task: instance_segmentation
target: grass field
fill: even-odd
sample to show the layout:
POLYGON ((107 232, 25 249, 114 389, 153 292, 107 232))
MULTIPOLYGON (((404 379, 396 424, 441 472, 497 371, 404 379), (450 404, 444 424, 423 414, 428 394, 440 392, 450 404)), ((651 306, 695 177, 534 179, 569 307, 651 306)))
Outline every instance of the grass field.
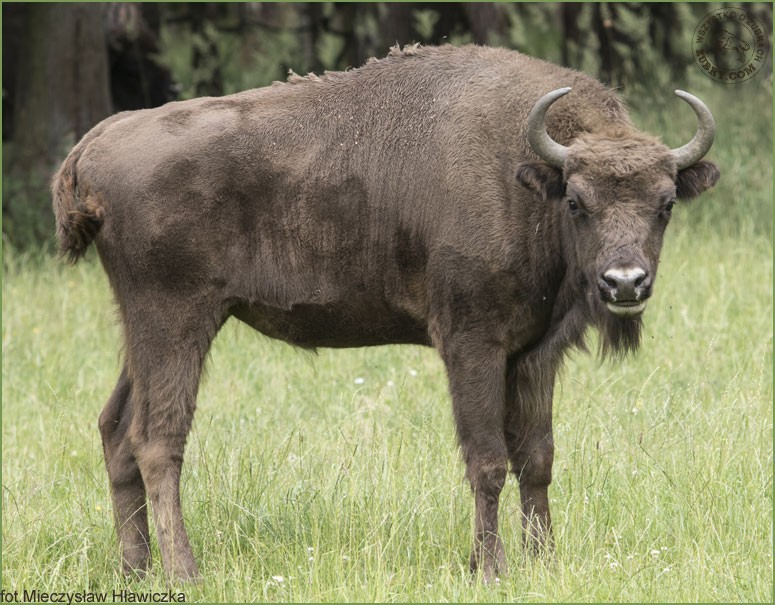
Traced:
MULTIPOLYGON (((525 559, 520 552, 518 488, 511 477, 502 496, 502 531, 511 567, 510 576, 491 588, 472 582, 467 570, 473 506, 455 440, 443 368, 433 350, 404 347, 302 353, 229 322, 214 345, 184 466, 183 510, 204 578, 200 583, 179 587, 190 601, 669 601, 772 602, 772 99, 766 87, 724 87, 708 85, 696 91, 712 106, 720 129, 711 156, 723 169, 717 190, 673 213, 640 355, 614 365, 574 353, 560 378, 555 407, 555 473, 550 493, 557 541, 557 554, 549 561, 525 559)), ((3 287, 2 462, 2 588, 8 592, 28 590, 81 592, 168 591, 155 553, 154 575, 129 584, 116 573, 119 559, 96 419, 118 376, 121 345, 107 282, 94 257, 74 268, 5 250, 3 287)), ((694 122, 676 99, 651 110, 633 101, 635 122, 676 146, 693 134, 694 122)))

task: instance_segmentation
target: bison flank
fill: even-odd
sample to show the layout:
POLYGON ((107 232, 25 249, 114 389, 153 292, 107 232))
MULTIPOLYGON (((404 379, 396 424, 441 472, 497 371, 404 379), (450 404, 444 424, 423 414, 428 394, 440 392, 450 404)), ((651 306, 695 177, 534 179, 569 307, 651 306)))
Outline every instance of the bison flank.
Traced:
POLYGON ((506 571, 505 551, 498 530, 499 499, 509 471, 518 478, 525 547, 532 553, 550 552, 553 543, 548 494, 553 462, 552 404, 555 379, 566 350, 583 346, 587 328, 599 330, 601 354, 619 357, 638 349, 643 316, 654 292, 663 240, 677 199, 693 199, 718 182, 719 168, 703 158, 712 146, 715 127, 709 108, 692 94, 675 91, 693 110, 698 124, 694 138, 675 150, 635 128, 618 94, 587 75, 504 49, 412 46, 344 73, 290 77, 289 82, 218 98, 199 98, 116 115, 100 123, 76 145, 55 176, 52 189, 60 250, 75 263, 93 242, 116 298, 125 337, 123 369, 99 420, 124 572, 145 572, 151 563, 148 505, 152 508, 164 571, 175 580, 195 579, 199 572, 184 524, 180 498, 181 467, 205 357, 220 327, 231 318, 298 347, 351 347, 401 343, 434 346, 445 363, 456 429, 473 495, 475 512, 470 566, 488 583, 506 571))

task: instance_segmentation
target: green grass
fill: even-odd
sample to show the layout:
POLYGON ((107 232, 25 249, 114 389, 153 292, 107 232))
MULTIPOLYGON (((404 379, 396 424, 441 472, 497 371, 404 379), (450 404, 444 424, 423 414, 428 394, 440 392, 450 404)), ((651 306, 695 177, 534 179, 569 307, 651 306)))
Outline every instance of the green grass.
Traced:
MULTIPOLYGON (((434 351, 404 346, 307 354, 262 337, 235 323, 228 323, 213 348, 184 467, 183 508, 204 581, 181 588, 190 601, 772 601, 772 299, 771 98, 767 91, 745 88, 746 106, 730 104, 734 89, 708 86, 699 91, 716 113, 720 133, 711 155, 722 167, 722 181, 714 192, 673 212, 653 301, 649 304, 642 352, 616 366, 574 353, 560 378, 555 408, 556 471, 550 492, 557 542, 556 556, 550 561, 525 559, 520 552, 518 489, 511 477, 502 495, 502 529, 512 574, 492 588, 471 581, 467 569, 473 507, 455 440, 443 368, 434 351)), ((156 551, 154 575, 130 585, 116 573, 119 563, 96 419, 118 375, 121 343, 106 279, 93 257, 74 268, 6 251, 3 287, 2 520, 2 586, 3 590, 90 591, 167 591, 156 551)), ((635 121, 656 133, 675 122, 658 111, 636 108, 635 121)), ((691 134, 692 125, 671 129, 664 138, 672 145, 691 134)))

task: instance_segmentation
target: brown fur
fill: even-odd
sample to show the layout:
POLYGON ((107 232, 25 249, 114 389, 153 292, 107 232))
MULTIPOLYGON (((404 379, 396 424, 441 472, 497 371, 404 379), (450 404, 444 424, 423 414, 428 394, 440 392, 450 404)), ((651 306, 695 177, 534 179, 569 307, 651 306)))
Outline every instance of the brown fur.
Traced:
POLYGON ((63 251, 76 261, 93 239, 114 292, 125 330, 126 360, 119 382, 99 420, 125 570, 145 569, 149 562, 146 499, 152 503, 165 570, 180 579, 198 574, 183 524, 179 498, 180 471, 204 358, 220 326, 232 315, 266 334, 303 347, 417 343, 436 347, 446 364, 456 424, 476 505, 473 565, 489 580, 506 567, 497 524, 498 502, 509 464, 519 478, 526 543, 539 552, 551 541, 547 493, 553 457, 551 412, 554 378, 568 347, 582 346, 589 325, 601 331, 602 353, 623 353, 638 348, 641 316, 615 316, 606 305, 624 292, 602 279, 606 268, 636 265, 648 272, 636 292, 649 298, 674 191, 691 198, 716 183, 718 169, 703 161, 677 175, 668 149, 654 138, 635 131, 620 99, 594 79, 511 51, 478 47, 423 48, 414 46, 345 73, 289 77, 291 82, 220 98, 203 98, 110 117, 85 136, 65 161, 52 186, 58 234, 63 251), (541 163, 529 147, 525 133, 526 116, 538 98, 561 85, 574 87, 547 114, 548 134, 570 149, 564 172, 541 163))

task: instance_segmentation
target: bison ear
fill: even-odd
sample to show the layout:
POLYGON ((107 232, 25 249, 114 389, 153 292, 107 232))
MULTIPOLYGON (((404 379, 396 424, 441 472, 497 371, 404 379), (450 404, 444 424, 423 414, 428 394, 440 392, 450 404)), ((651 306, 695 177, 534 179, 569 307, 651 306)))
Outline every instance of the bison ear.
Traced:
POLYGON ((542 162, 527 162, 519 165, 516 174, 516 178, 518 182, 527 188, 539 193, 545 200, 558 199, 564 195, 565 189, 561 171, 542 162))
POLYGON ((689 200, 695 198, 708 189, 714 186, 720 177, 720 172, 718 168, 714 163, 702 160, 691 166, 679 172, 676 181, 676 192, 677 198, 684 200, 689 200))

